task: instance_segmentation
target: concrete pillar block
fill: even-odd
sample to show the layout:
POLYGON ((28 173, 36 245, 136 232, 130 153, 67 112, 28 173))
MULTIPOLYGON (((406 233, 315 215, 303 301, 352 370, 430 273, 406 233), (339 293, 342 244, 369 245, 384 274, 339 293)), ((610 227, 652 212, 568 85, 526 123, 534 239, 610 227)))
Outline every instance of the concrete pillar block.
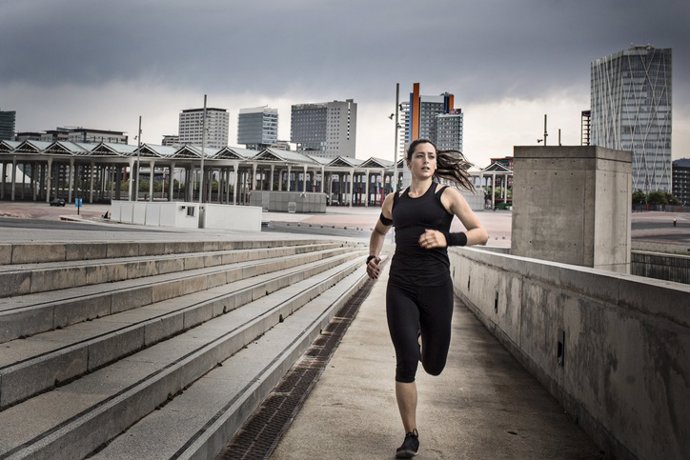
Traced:
POLYGON ((515 255, 629 273, 630 261, 630 240, 632 153, 593 146, 535 146, 514 148, 514 169, 511 253, 515 255))

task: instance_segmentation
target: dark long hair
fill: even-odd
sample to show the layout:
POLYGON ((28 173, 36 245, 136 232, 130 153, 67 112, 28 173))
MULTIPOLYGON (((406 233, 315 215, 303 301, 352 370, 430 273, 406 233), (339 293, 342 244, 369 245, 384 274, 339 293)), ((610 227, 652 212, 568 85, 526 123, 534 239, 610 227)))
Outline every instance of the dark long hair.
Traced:
POLYGON ((436 151, 437 157, 437 169, 435 175, 442 178, 447 179, 470 191, 474 191, 475 188, 467 171, 473 164, 469 163, 461 152, 457 150, 439 150, 433 142, 428 139, 420 138, 412 142, 407 151, 407 161, 410 161, 416 147, 420 144, 427 143, 433 146, 436 151))

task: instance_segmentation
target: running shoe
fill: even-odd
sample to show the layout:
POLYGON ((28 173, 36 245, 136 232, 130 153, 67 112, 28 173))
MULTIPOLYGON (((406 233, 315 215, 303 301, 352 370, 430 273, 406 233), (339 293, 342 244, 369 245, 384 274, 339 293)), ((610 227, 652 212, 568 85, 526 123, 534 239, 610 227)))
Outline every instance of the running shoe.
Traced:
POLYGON ((396 458, 412 458, 417 454, 419 447, 418 433, 416 429, 411 432, 406 433, 405 438, 402 444, 396 451, 396 458))

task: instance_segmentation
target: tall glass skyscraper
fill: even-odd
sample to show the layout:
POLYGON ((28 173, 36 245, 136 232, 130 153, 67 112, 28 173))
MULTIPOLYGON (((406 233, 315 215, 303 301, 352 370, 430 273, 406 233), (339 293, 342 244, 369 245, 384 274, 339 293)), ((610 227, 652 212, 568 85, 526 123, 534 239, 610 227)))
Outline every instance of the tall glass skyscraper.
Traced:
POLYGON ((243 144, 249 149, 259 149, 270 146, 277 142, 278 134, 278 113, 277 109, 265 106, 261 107, 240 109, 238 120, 238 144, 243 144))
POLYGON ((591 145, 633 151, 633 189, 647 192, 656 190, 672 192, 671 142, 672 108, 671 49, 658 49, 651 46, 636 46, 591 62, 591 145))
POLYGON ((0 140, 14 140, 15 134, 15 129, 16 111, 0 111, 0 140))

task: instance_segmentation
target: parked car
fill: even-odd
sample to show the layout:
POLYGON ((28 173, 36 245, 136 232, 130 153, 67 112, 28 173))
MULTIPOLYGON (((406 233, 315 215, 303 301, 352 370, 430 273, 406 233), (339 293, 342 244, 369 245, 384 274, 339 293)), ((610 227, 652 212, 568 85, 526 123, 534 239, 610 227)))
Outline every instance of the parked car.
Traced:
POLYGON ((54 199, 50 201, 50 206, 60 206, 64 207, 66 204, 66 203, 65 199, 61 198, 54 198, 54 199))

